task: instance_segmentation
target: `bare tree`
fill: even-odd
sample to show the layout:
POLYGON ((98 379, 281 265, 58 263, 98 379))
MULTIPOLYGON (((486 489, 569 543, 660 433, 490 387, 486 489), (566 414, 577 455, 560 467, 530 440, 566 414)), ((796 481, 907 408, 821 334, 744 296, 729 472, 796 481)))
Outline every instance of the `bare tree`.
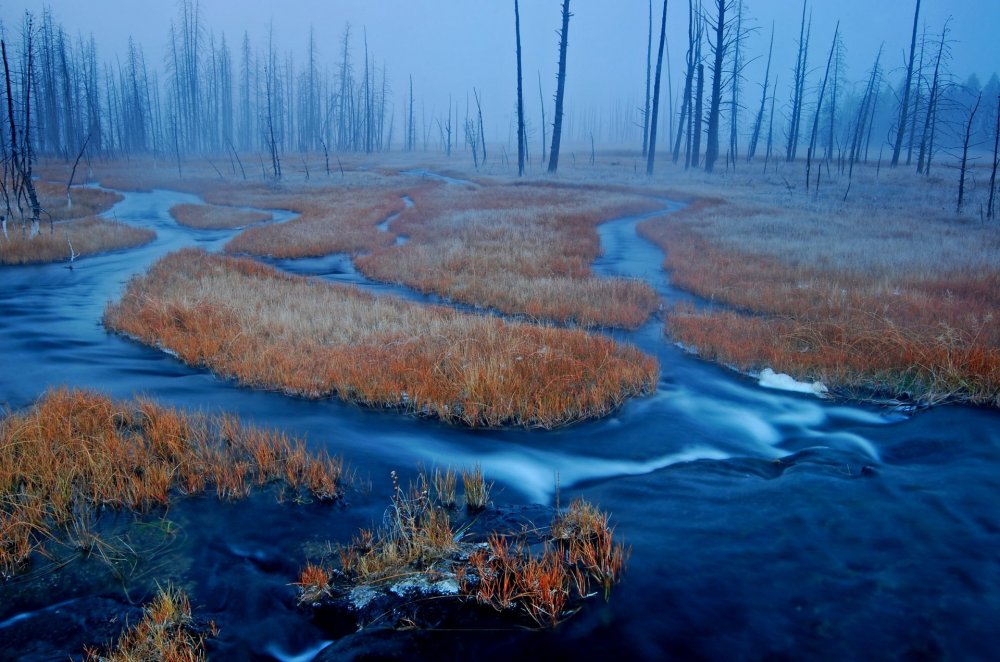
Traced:
POLYGON ((964 204, 965 190, 968 166, 968 153, 971 142, 973 130, 974 120, 981 102, 982 94, 979 93, 969 115, 965 126, 964 137, 962 147, 962 155, 960 163, 960 177, 957 204, 957 212, 961 213, 964 204))
POLYGON ((762 126, 768 94, 771 64, 773 51, 774 35, 774 23, 772 22, 771 36, 764 80, 762 87, 761 101, 759 107, 754 123, 754 127, 748 147, 747 159, 748 163, 752 161, 756 152, 762 126))
POLYGON ((898 163, 902 148, 909 110, 911 89, 914 65, 920 6, 920 0, 916 0, 915 7, 911 40, 906 76, 904 84, 903 93, 896 130, 896 135, 891 162, 891 166, 895 167, 898 163))
POLYGON ((918 152, 917 172, 922 175, 925 171, 929 174, 931 159, 932 161, 934 128, 938 117, 938 106, 941 94, 940 78, 942 61, 947 57, 946 41, 950 19, 946 20, 942 30, 938 46, 931 86, 926 107, 922 136, 918 152))
POLYGON ((789 163, 795 160, 799 141, 799 134, 807 73, 808 52, 811 30, 811 11, 807 27, 806 16, 807 0, 803 0, 803 5, 796 65, 794 72, 792 107, 786 154, 786 159, 789 163))
POLYGON ((668 0, 664 0, 661 24, 654 88, 652 107, 652 117, 650 127, 650 140, 648 148, 647 167, 647 175, 653 175, 655 157, 659 99, 663 56, 666 30, 666 17, 668 6, 668 0))
POLYGON ((838 40, 839 32, 839 21, 838 21, 831 46, 822 83, 820 89, 819 96, 815 111, 807 154, 806 179, 806 191, 809 191, 809 180, 811 172, 812 161, 816 147, 820 117, 823 105, 823 101, 838 40))
POLYGON ((643 116, 643 141, 642 156, 646 158, 648 154, 649 138, 650 115, 651 73, 651 59, 653 24, 652 0, 648 0, 648 25, 647 46, 646 71, 645 102, 643 116))
POLYGON ((997 171, 1000 164, 1000 95, 998 95, 998 100, 996 116, 996 125, 994 131, 994 143, 993 160, 989 188, 989 193, 987 209, 987 218, 992 220, 995 216, 995 197, 997 185, 997 171))
POLYGON ((562 128, 566 67, 566 57, 568 41, 568 30, 570 15, 570 0, 563 0, 562 15, 562 27, 560 31, 560 53, 557 80, 557 90, 555 100, 555 113, 553 127, 552 142, 549 157, 548 173, 557 173, 562 128))
MULTIPOLYGON (((521 45, 520 32, 519 4, 518 0, 514 0, 515 18, 516 49, 517 71, 517 101, 518 123, 517 133, 518 151, 518 175, 523 177, 525 166, 525 129, 523 96, 522 73, 521 45)), ((450 139, 450 127, 449 129, 449 141, 450 139)))
POLYGON ((731 42, 731 36, 732 18, 726 19, 727 10, 731 9, 733 0, 715 0, 715 17, 709 19, 709 24, 714 34, 714 39, 709 43, 713 54, 712 75, 712 86, 708 119, 707 140, 705 159, 705 172, 712 172, 719 153, 719 134, 721 103, 721 98, 726 52, 731 42))

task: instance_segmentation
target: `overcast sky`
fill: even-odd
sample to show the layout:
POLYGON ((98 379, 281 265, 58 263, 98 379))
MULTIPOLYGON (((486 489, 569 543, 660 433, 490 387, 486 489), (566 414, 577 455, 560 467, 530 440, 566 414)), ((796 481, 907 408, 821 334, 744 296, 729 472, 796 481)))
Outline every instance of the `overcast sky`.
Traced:
MULTIPOLYGON (((443 111, 450 93, 462 104, 474 86, 482 90, 484 109, 497 133, 504 130, 515 101, 513 22, 513 1, 502 0, 199 0, 205 26, 217 34, 224 33, 234 53, 246 29, 255 45, 264 45, 269 24, 273 23, 276 43, 302 61, 310 25, 314 26, 323 60, 334 70, 344 24, 351 23, 356 47, 366 29, 369 49, 386 65, 395 91, 400 99, 412 74, 416 98, 429 114, 443 111)), ((607 111, 615 102, 641 105, 644 92, 648 5, 646 0, 572 0, 567 79, 567 109, 607 111)), ((178 11, 175 0, 68 0, 0 2, 0 16, 8 32, 15 30, 25 9, 38 13, 46 5, 71 34, 95 35, 104 58, 123 52, 130 35, 143 44, 148 62, 159 62, 165 53, 168 28, 178 11)), ((810 0, 813 16, 811 66, 821 69, 838 19, 847 53, 848 80, 862 80, 881 43, 885 43, 884 63, 901 77, 910 37, 914 0, 810 0)), ((975 72, 984 83, 1000 66, 997 30, 1000 25, 1000 0, 923 0, 920 23, 936 34, 951 15, 952 70, 961 80, 975 72)), ((757 96, 772 22, 775 26, 775 71, 781 79, 778 108, 788 95, 783 85, 792 78, 801 4, 800 0, 747 0, 745 13, 759 29, 747 42, 749 52, 763 56, 747 69, 747 95, 757 96)), ((524 67, 529 110, 538 106, 538 73, 547 97, 554 92, 561 4, 559 0, 521 0, 521 14, 524 67)), ((686 43, 687 1, 670 0, 668 12, 668 47, 675 96, 679 86, 686 43)), ((654 2, 656 24, 663 3, 654 2)))

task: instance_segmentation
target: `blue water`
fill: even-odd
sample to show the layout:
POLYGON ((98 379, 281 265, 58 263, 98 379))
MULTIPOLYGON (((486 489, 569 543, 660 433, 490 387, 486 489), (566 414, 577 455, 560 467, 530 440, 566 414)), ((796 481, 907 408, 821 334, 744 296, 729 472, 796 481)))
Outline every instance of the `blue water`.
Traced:
MULTIPOLYGON (((948 406, 907 417, 896 412, 760 388, 752 379, 690 356, 663 337, 660 318, 633 332, 615 331, 612 335, 657 356, 663 371, 655 394, 631 401, 610 417, 558 430, 468 430, 391 411, 367 409, 333 400, 310 401, 243 388, 104 330, 99 321, 106 302, 119 297, 125 282, 168 251, 193 244, 216 252, 235 232, 194 230, 175 225, 166 210, 197 197, 166 191, 128 194, 110 213, 122 221, 155 229, 159 238, 145 247, 77 260, 72 270, 61 264, 0 269, 0 404, 13 409, 28 406, 50 387, 64 384, 94 388, 121 398, 143 393, 182 408, 234 412, 245 419, 305 436, 310 444, 344 456, 373 489, 349 493, 347 507, 278 505, 268 493, 239 504, 220 505, 207 496, 181 501, 133 542, 140 559, 124 581, 92 558, 0 584, 0 658, 60 659, 111 637, 159 579, 186 587, 198 612, 216 621, 222 631, 209 649, 219 658, 306 659, 333 640, 322 656, 382 655, 593 658, 599 655, 642 658, 990 658, 1000 603, 1000 413, 981 409, 948 406), (609 511, 632 549, 627 575, 607 604, 597 598, 555 632, 387 632, 376 627, 357 634, 322 627, 295 606, 290 583, 304 560, 306 542, 346 541, 352 531, 379 520, 390 493, 389 471, 412 477, 417 464, 478 464, 497 482, 493 501, 511 506, 553 503, 557 473, 563 502, 582 494, 609 511)), ((694 299, 670 287, 659 249, 634 234, 638 216, 600 225, 603 253, 593 267, 598 274, 645 278, 668 303, 694 299)), ((372 285, 343 255, 275 263, 278 267, 425 301, 440 301, 394 286, 372 285)))

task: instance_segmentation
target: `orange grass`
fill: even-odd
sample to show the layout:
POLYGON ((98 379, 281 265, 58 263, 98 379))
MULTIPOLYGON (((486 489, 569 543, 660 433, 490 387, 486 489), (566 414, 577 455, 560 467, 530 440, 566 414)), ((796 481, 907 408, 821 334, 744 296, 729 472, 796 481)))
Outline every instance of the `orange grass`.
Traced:
POLYGON ((212 255, 192 249, 171 254, 153 266, 147 274, 130 279, 121 302, 107 306, 104 319, 109 328, 171 351, 188 364, 201 365, 246 384, 314 398, 331 394, 371 406, 390 406, 473 426, 517 425, 551 427, 606 414, 630 397, 653 391, 659 373, 655 359, 606 338, 574 330, 540 327, 411 304, 389 297, 376 298, 355 289, 284 274, 252 260, 212 255))
POLYGON ((659 303, 650 285, 638 280, 593 277, 589 266, 601 251, 595 225, 612 218, 649 210, 657 205, 648 198, 600 189, 537 184, 521 185, 486 185, 476 188, 446 186, 426 187, 411 194, 416 205, 403 211, 392 228, 410 238, 404 246, 386 246, 355 260, 360 270, 374 279, 407 285, 423 292, 433 292, 459 302, 565 323, 572 321, 584 326, 604 325, 635 328, 645 321, 659 303))
POLYGON ((43 211, 43 221, 52 220, 56 221, 95 216, 110 209, 116 203, 123 199, 120 194, 94 187, 75 186, 70 189, 70 197, 67 201, 65 185, 51 182, 38 181, 35 186, 43 211))
POLYGON ((39 233, 33 237, 20 225, 8 227, 8 239, 0 235, 0 264, 20 264, 65 261, 77 257, 138 246, 152 241, 157 235, 151 230, 98 218, 61 222, 53 226, 42 225, 39 233))
POLYGON ((225 229, 238 228, 273 219, 271 213, 214 205, 192 204, 182 204, 171 207, 170 214, 178 224, 199 229, 225 229))
MULTIPOLYGON (((679 308, 668 318, 667 329, 680 342, 695 347, 702 356, 751 371, 768 366, 801 379, 818 380, 843 393, 903 395, 928 404, 953 400, 1000 406, 1000 268, 981 261, 970 245, 961 251, 953 250, 969 241, 951 230, 927 247, 927 237, 909 221, 886 220, 867 229, 862 217, 827 221, 824 210, 794 211, 705 199, 675 214, 655 219, 639 227, 642 233, 664 247, 673 284, 705 297, 729 304, 743 311, 705 312, 679 308), (852 259, 840 244, 857 246, 852 259), (941 252, 938 265, 932 265, 935 251, 941 252), (829 245, 828 255, 814 255, 829 245)), ((983 255, 995 249, 982 245, 983 255)))
POLYGON ((581 499, 553 518, 548 534, 533 546, 527 543, 526 536, 494 531, 487 536, 485 545, 459 541, 463 536, 455 536, 445 509, 431 502, 425 479, 405 492, 400 488, 393 471, 394 494, 379 531, 362 530, 348 545, 338 547, 340 575, 325 566, 309 563, 302 571, 298 582, 300 604, 317 602, 335 595, 345 580, 350 587, 388 584, 416 576, 454 578, 462 596, 499 611, 519 611, 527 615, 540 627, 555 627, 580 608, 582 601, 592 596, 594 586, 600 587, 607 600, 613 585, 621 579, 629 551, 622 542, 616 540, 607 514, 581 499))
POLYGON ((189 599, 183 591, 169 587, 160 590, 153 600, 143 608, 143 617, 136 625, 126 630, 119 639, 116 645, 104 651, 87 648, 85 660, 95 662, 195 662, 207 659, 204 644, 206 634, 214 634, 214 624, 210 624, 208 632, 199 632, 194 623, 189 599))
POLYGON ((335 500, 343 490, 344 472, 341 460, 307 453, 301 441, 290 439, 280 433, 245 426, 232 416, 192 416, 159 406, 144 398, 120 403, 93 392, 61 389, 48 392, 32 409, 0 419, 0 574, 8 577, 24 567, 33 551, 43 551, 70 531, 86 527, 91 514, 106 508, 121 508, 142 512, 168 503, 172 493, 191 494, 214 488, 220 499, 244 498, 253 486, 282 481, 296 500, 311 498, 335 500))

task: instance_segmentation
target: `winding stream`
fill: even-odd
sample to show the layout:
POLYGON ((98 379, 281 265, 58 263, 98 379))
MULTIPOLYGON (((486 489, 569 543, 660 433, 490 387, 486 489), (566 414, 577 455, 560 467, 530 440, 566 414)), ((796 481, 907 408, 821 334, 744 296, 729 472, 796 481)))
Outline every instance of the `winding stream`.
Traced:
MULTIPOLYGON (((555 431, 471 430, 331 400, 311 401, 242 388, 157 351, 106 332, 99 322, 106 301, 118 298, 124 282, 167 252, 190 244, 217 251, 236 231, 204 231, 178 226, 167 213, 171 206, 201 199, 172 191, 129 193, 107 215, 157 230, 157 240, 137 249, 78 259, 73 270, 62 264, 0 269, 0 404, 13 409, 28 406, 48 388, 64 384, 99 389, 121 399, 147 393, 164 404, 190 409, 234 412, 246 420, 306 436, 310 444, 344 456, 373 486, 371 494, 351 493, 349 508, 277 505, 266 493, 237 504, 218 505, 212 497, 181 500, 147 542, 157 550, 138 565, 126 587, 96 561, 78 561, 40 580, 25 577, 0 584, 0 658, 61 659, 84 643, 101 644, 121 626, 110 622, 138 613, 130 602, 163 576, 185 583, 198 613, 217 622, 221 631, 209 652, 225 659, 309 659, 335 638, 320 656, 379 655, 533 657, 712 658, 786 656, 832 658, 909 656, 989 658, 1000 607, 1000 413, 981 409, 943 406, 910 418, 870 407, 852 406, 762 388, 750 379, 690 356, 664 339, 657 318, 635 332, 614 331, 613 335, 657 356, 663 371, 655 394, 630 401, 613 416, 555 431), (347 540, 352 532, 382 518, 392 469, 410 477, 418 463, 458 466, 477 462, 496 483, 494 502, 517 506, 552 503, 558 472, 562 504, 580 493, 609 511, 633 549, 627 575, 607 604, 597 598, 556 632, 388 632, 376 627, 358 633, 323 630, 295 607, 290 582, 303 562, 302 541, 347 540)), ((634 233, 640 217, 627 217, 599 226, 604 253, 594 264, 595 273, 647 279, 667 303, 691 298, 669 286, 659 249, 634 233)), ((276 266, 418 300, 441 302, 399 287, 370 283, 342 255, 315 259, 275 261, 276 266)))

